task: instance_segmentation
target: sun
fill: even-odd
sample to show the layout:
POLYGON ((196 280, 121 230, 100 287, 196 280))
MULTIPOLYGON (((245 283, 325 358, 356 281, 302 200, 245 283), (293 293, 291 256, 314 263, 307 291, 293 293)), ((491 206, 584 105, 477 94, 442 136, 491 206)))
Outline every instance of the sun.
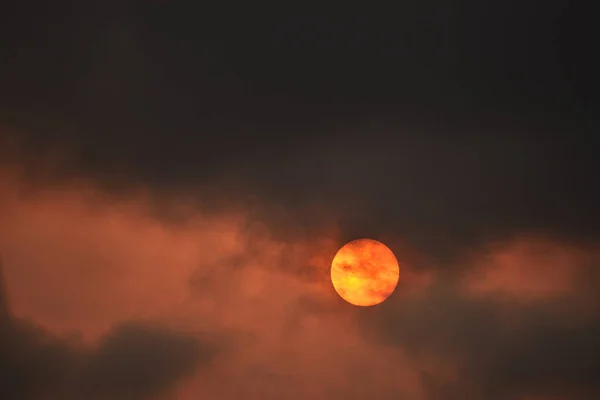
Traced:
POLYGON ((399 278, 399 264, 393 252, 384 244, 378 241, 370 239, 359 239, 347 243, 338 251, 333 259, 331 267, 331 279, 336 292, 346 301, 357 306, 371 306, 379 304, 386 300, 396 288, 399 278))

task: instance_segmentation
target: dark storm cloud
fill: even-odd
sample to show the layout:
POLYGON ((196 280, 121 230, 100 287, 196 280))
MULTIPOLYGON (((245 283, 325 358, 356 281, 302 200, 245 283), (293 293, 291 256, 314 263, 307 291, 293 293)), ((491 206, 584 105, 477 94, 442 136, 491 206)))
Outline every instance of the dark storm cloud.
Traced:
POLYGON ((64 22, 59 30, 42 18, 22 27, 12 41, 10 63, 6 64, 2 136, 11 133, 19 138, 0 148, 0 157, 31 166, 31 179, 46 183, 65 178, 92 178, 113 192, 128 191, 132 185, 145 185, 159 192, 174 190, 210 197, 260 203, 259 216, 282 226, 282 236, 290 224, 313 227, 322 220, 309 214, 317 206, 338 220, 348 239, 392 233, 405 238, 424 252, 444 257, 463 247, 525 230, 581 238, 597 237, 600 214, 594 212, 600 194, 594 173, 599 164, 594 152, 596 140, 586 109, 570 89, 581 84, 563 76, 563 53, 576 60, 571 12, 562 17, 563 3, 550 2, 542 9, 526 1, 516 13, 511 2, 498 2, 488 7, 430 2, 408 4, 405 11, 370 18, 353 9, 351 18, 332 24, 327 18, 286 15, 267 21, 253 14, 218 24, 221 13, 210 18, 165 4, 106 4, 93 10, 56 6, 49 15, 64 22), (35 74, 40 64, 46 66, 44 77, 35 74), (46 85, 31 84, 33 77, 41 79, 46 85), (29 29, 27 41, 20 37, 29 29))
POLYGON ((307 11, 262 13, 252 10, 197 12, 194 5, 131 1, 81 5, 59 0, 51 6, 34 1, 14 3, 2 25, 7 42, 3 48, 7 62, 2 64, 1 119, 18 128, 20 136, 30 131, 33 153, 58 141, 77 149, 76 161, 65 169, 115 178, 124 176, 167 185, 188 184, 215 177, 225 170, 251 171, 247 179, 255 180, 283 160, 328 138, 342 140, 350 136, 366 137, 375 133, 364 123, 377 116, 409 121, 418 127, 435 122, 442 132, 474 121, 514 128, 528 119, 541 119, 545 127, 560 124, 580 130, 584 122, 562 114, 582 110, 571 87, 583 87, 580 74, 563 75, 563 63, 572 70, 580 63, 574 43, 579 39, 562 16, 566 4, 560 1, 545 2, 543 7, 532 1, 524 2, 491 2, 482 3, 429 1, 404 3, 392 12, 346 7, 343 19, 336 8, 321 6, 318 12, 307 11))
POLYGON ((0 372, 3 376, 0 380, 0 394, 3 398, 12 399, 38 399, 49 394, 60 397, 64 392, 65 378, 74 372, 74 368, 79 358, 78 352, 64 343, 49 336, 43 330, 24 322, 13 320, 12 318, 3 316, 0 326, 0 347, 2 354, 0 361, 0 372))
POLYGON ((162 328, 140 323, 122 323, 104 337, 93 350, 67 340, 56 338, 35 324, 12 317, 8 308, 3 287, 1 287, 0 322, 0 397, 8 399, 79 398, 100 399, 145 399, 152 395, 160 394, 191 373, 200 365, 209 364, 217 350, 191 337, 162 328))
POLYGON ((462 252, 465 243, 475 246, 522 231, 544 232, 577 239, 593 237, 597 234, 598 216, 594 213, 600 192, 593 183, 594 156, 588 142, 538 137, 522 131, 499 133, 488 136, 476 133, 445 137, 441 135, 414 135, 390 127, 377 135, 342 139, 325 144, 290 159, 284 167, 270 172, 272 179, 267 185, 269 196, 287 204, 297 203, 303 200, 307 203, 324 204, 337 213, 348 240, 363 236, 389 238, 395 236, 410 242, 424 252, 442 256, 457 250, 462 252))
POLYGON ((94 355, 84 362, 81 378, 83 388, 86 398, 111 398, 144 399, 151 395, 162 392, 183 377, 191 373, 197 365, 210 362, 214 354, 214 350, 200 343, 194 338, 138 324, 122 324, 103 341, 94 355))
POLYGON ((433 399, 479 398, 494 399, 514 399, 520 396, 566 396, 570 398, 593 399, 600 393, 598 378, 600 354, 600 321, 595 314, 582 318, 578 307, 566 299, 550 300, 528 305, 500 298, 492 294, 482 297, 473 297, 447 283, 433 288, 414 299, 400 303, 385 303, 373 313, 364 315, 365 330, 376 329, 374 339, 401 346, 414 358, 434 357, 440 360, 451 360, 456 377, 444 380, 424 372, 423 381, 433 399))
MULTIPOLYGON (((312 228, 338 222, 347 240, 360 237, 401 238, 422 252, 441 257, 452 256, 465 245, 478 246, 488 241, 505 238, 517 232, 544 232, 574 241, 597 238, 600 214, 595 212, 600 196, 594 173, 598 163, 593 144, 584 136, 547 136, 528 133, 526 129, 519 130, 482 128, 480 132, 465 133, 453 136, 427 131, 420 136, 414 127, 378 126, 373 128, 348 127, 348 136, 336 138, 325 137, 309 149, 302 149, 282 160, 245 161, 237 166, 215 165, 207 170, 200 157, 196 166, 191 158, 182 162, 176 150, 171 153, 172 161, 159 159, 154 161, 161 171, 155 175, 152 168, 146 172, 153 176, 133 178, 128 168, 111 166, 112 172, 92 173, 80 168, 79 153, 36 151, 34 165, 28 172, 32 180, 44 184, 55 182, 74 175, 93 177, 112 193, 126 192, 143 185, 158 193, 173 192, 187 196, 194 203, 216 208, 238 204, 254 208, 256 220, 267 220, 282 237, 292 231, 310 233, 312 228), (362 130, 369 132, 362 135, 353 134, 362 130), (493 132, 485 136, 485 129, 493 132)), ((158 212, 169 219, 178 217, 165 208, 158 212)), ((169 152, 169 144, 165 143, 165 152, 169 152)), ((105 153, 105 162, 112 159, 105 153)))

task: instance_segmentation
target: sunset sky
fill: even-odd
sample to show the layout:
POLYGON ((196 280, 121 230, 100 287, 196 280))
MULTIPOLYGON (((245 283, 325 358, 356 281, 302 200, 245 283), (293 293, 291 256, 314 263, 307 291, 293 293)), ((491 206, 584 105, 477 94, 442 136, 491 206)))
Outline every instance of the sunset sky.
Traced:
POLYGON ((252 4, 229 7, 182 1, 10 1, 0 17, 0 400, 358 399, 381 400, 591 400, 600 398, 600 192, 599 187, 597 71, 591 12, 562 1, 402 1, 388 9, 340 4, 315 8, 285 3, 263 10, 252 4), (400 281, 390 298, 374 307, 356 307, 339 298, 330 279, 331 260, 342 245, 360 237, 385 242, 400 264, 400 281))

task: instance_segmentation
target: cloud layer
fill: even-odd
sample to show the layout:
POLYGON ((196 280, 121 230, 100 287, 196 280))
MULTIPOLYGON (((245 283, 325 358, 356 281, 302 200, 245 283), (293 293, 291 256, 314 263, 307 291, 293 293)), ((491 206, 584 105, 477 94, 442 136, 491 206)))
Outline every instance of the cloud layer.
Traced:
POLYGON ((470 2, 436 0, 397 2, 390 11, 347 4, 330 8, 262 11, 254 5, 198 10, 199 2, 110 1, 11 1, 0 15, 0 248, 4 261, 0 299, 0 399, 118 400, 231 399, 597 400, 600 234, 597 115, 593 81, 599 68, 586 40, 593 37, 594 14, 563 0, 470 2), (341 244, 363 236, 382 241, 393 250, 401 265, 399 286, 388 300, 373 308, 354 308, 337 296, 328 277, 331 260, 341 244))
POLYGON ((4 172, 2 182, 0 245, 3 251, 10 314, 3 318, 1 345, 11 356, 3 359, 4 382, 2 390, 13 398, 78 397, 106 399, 196 398, 203 395, 209 398, 304 399, 402 398, 413 399, 553 399, 557 395, 569 399, 592 399, 600 393, 594 377, 600 360, 597 268, 600 257, 597 247, 544 235, 521 235, 461 252, 462 256, 443 262, 410 249, 403 238, 390 236, 386 242, 397 253, 402 266, 399 287, 389 300, 373 308, 353 308, 335 294, 328 276, 331 259, 345 238, 334 219, 311 230, 291 228, 282 236, 279 216, 273 226, 263 210, 258 218, 246 204, 206 211, 201 204, 171 196, 159 196, 146 192, 114 196, 96 187, 91 181, 34 187, 18 178, 18 174, 4 172), (22 319, 36 321, 36 328, 22 319))
POLYGON ((163 328, 139 323, 120 323, 93 347, 87 347, 76 341, 58 338, 30 322, 3 315, 0 324, 0 346, 3 356, 0 362, 1 383, 0 388, 5 399, 46 399, 50 398, 75 399, 83 398, 96 399, 145 399, 168 392, 181 378, 191 374, 200 365, 209 363, 216 350, 211 345, 202 343, 194 337, 175 333, 163 328))

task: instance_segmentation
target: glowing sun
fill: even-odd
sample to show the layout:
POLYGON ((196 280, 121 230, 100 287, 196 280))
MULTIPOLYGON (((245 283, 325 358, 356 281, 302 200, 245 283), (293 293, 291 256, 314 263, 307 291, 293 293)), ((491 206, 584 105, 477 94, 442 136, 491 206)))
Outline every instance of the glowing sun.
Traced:
POLYGON ((392 251, 385 245, 378 241, 370 239, 358 239, 345 244, 336 254, 331 264, 331 279, 336 292, 346 301, 357 306, 372 306, 380 303, 387 299, 396 288, 399 278, 399 264, 392 251))

